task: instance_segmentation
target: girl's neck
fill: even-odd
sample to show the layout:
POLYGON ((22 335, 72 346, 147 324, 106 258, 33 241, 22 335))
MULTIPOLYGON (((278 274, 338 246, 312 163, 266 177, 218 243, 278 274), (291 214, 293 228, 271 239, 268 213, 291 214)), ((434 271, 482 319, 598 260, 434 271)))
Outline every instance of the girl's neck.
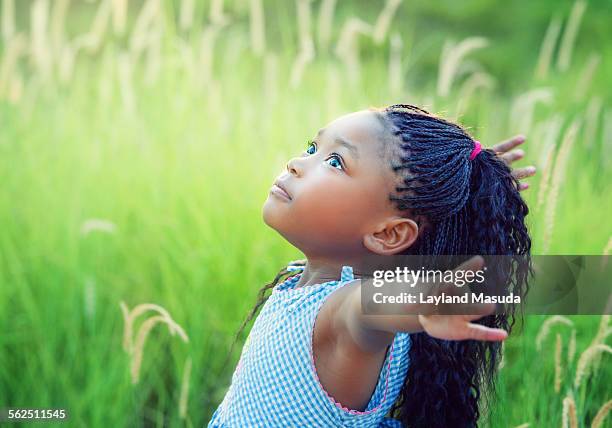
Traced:
MULTIPOLYGON (((342 266, 350 266, 355 268, 354 264, 347 260, 341 261, 333 261, 325 259, 321 259, 307 258, 307 262, 301 275, 294 288, 307 287, 313 285, 330 281, 339 280, 341 275, 342 266)), ((355 272, 358 269, 354 269, 355 272)))

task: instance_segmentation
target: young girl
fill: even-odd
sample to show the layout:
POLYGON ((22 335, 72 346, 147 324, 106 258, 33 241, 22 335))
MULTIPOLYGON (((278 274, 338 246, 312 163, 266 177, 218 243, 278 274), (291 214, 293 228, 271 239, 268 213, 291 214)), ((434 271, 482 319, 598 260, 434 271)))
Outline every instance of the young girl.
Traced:
MULTIPOLYGON (((367 255, 529 255, 531 242, 524 220, 529 210, 518 192, 527 186, 517 180, 536 172, 532 166, 512 172, 507 164, 522 156, 521 150, 508 151, 524 140, 518 138, 486 151, 462 128, 414 106, 401 104, 382 108, 373 108, 339 117, 321 130, 300 157, 293 158, 273 185, 263 207, 263 220, 304 254, 307 259, 291 263, 260 291, 258 303, 240 330, 266 302, 247 339, 227 393, 210 420, 209 427, 475 427, 479 416, 479 399, 494 390, 494 375, 500 355, 500 345, 512 328, 513 315, 491 315, 493 308, 483 305, 481 315, 364 315, 360 303, 360 264, 367 255), (273 290, 268 299, 265 290, 273 290)), ((518 269, 514 280, 506 283, 517 295, 523 291, 526 281, 525 269, 518 269)), ((461 265, 461 269, 482 269, 483 258, 476 256, 461 265)))

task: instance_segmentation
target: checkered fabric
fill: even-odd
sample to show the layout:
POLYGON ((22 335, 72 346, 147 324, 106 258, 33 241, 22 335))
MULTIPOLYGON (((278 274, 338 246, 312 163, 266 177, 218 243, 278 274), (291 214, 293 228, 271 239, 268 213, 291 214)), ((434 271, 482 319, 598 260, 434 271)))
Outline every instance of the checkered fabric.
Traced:
POLYGON ((359 411, 346 408, 329 396, 320 383, 314 365, 312 350, 312 336, 315 319, 325 299, 336 289, 354 280, 352 266, 343 266, 340 281, 336 280, 304 287, 294 288, 301 275, 303 267, 291 266, 288 267, 300 272, 274 287, 255 322, 246 341, 226 395, 213 415, 208 428, 223 427, 401 427, 400 422, 386 416, 401 391, 407 373, 410 338, 408 333, 397 333, 387 353, 375 390, 365 411, 359 411))

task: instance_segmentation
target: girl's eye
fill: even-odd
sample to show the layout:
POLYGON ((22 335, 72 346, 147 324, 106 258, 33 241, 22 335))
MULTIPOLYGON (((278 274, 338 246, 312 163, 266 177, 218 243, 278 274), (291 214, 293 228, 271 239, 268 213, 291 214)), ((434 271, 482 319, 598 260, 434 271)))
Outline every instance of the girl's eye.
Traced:
POLYGON ((309 154, 310 155, 315 153, 316 151, 316 146, 313 142, 309 142, 306 151, 305 149, 305 153, 309 154))
POLYGON ((327 160, 329 164, 333 167, 341 170, 344 169, 344 168, 341 161, 339 156, 334 154, 327 159, 327 160))

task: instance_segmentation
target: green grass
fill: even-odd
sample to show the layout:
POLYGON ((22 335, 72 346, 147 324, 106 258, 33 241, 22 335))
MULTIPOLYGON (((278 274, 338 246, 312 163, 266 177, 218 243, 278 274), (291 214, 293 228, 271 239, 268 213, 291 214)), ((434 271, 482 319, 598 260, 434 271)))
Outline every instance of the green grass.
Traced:
MULTIPOLYGON (((405 37, 403 92, 390 94, 387 79, 388 42, 379 48, 362 36, 362 81, 350 87, 340 62, 331 54, 319 53, 297 89, 287 87, 296 44, 294 9, 281 2, 270 8, 269 50, 277 54, 279 80, 266 79, 265 62, 249 53, 247 8, 232 3, 228 8, 235 21, 222 31, 215 50, 214 85, 202 85, 198 74, 187 72, 173 43, 179 39, 197 53, 199 37, 181 34, 169 20, 162 46, 163 59, 157 80, 147 86, 142 63, 133 70, 134 108, 126 106, 117 78, 117 59, 124 42, 109 36, 100 52, 80 57, 71 83, 44 82, 24 58, 19 71, 25 83, 20 101, 0 100, 0 225, 0 327, 0 407, 67 407, 74 426, 203 426, 219 403, 232 373, 218 373, 233 335, 254 302, 258 288, 269 281, 286 262, 300 257, 300 253, 262 223, 260 210, 272 180, 291 156, 298 154, 315 131, 339 115, 372 106, 401 102, 421 104, 453 119, 462 77, 448 98, 435 96, 438 62, 443 38, 478 34, 490 37, 491 46, 472 56, 500 82, 496 89, 477 92, 460 119, 487 146, 520 132, 528 135, 526 162, 542 166, 539 157, 548 131, 539 126, 558 114, 564 130, 575 118, 583 118, 591 98, 601 96, 604 108, 595 123, 595 140, 586 142, 588 126, 582 125, 574 144, 555 212, 555 221, 549 254, 601 254, 612 234, 608 213, 612 211, 610 154, 610 114, 610 47, 584 44, 598 38, 602 18, 590 4, 580 33, 571 69, 563 74, 555 70, 542 82, 531 78, 540 42, 552 13, 536 12, 529 28, 515 42, 488 26, 497 9, 487 2, 471 2, 466 6, 483 31, 473 32, 460 22, 461 10, 402 5, 392 27, 405 37), (122 348, 123 321, 119 305, 121 299, 131 307, 146 301, 161 304, 186 331, 191 341, 186 345, 157 326, 147 342, 139 384, 130 383, 129 360, 122 348), (540 86, 552 89, 554 100, 535 109, 532 129, 520 129, 509 115, 516 96, 540 86), (600 68, 587 92, 577 96, 573 89, 591 49, 603 53, 600 68), (179 418, 178 401, 183 364, 188 355, 193 359, 187 423, 179 418), (116 232, 81 234, 82 222, 92 218, 106 219, 116 225, 116 232), (445 30, 427 31, 426 18, 445 30), (534 48, 525 50, 523 40, 535 40, 534 48), (416 29, 401 26, 400 22, 415 22, 416 29), (329 80, 330 70, 336 70, 336 80, 329 80)), ((532 427, 560 426, 562 402, 575 370, 570 369, 560 395, 554 394, 554 335, 545 343, 545 351, 538 355, 533 341, 544 317, 528 316, 523 331, 508 339, 506 365, 500 372, 499 399, 492 411, 492 427, 511 427, 530 421, 532 427)), ((576 395, 581 426, 589 426, 594 413, 610 397, 611 365, 606 355, 598 373, 576 395)), ((524 196, 532 208, 528 221, 534 238, 534 253, 542 253, 545 209, 535 209, 541 170, 524 196)), ((578 333, 578 356, 596 333, 599 317, 573 317, 578 333)), ((371 23, 380 8, 364 9, 342 6, 335 18, 357 15, 371 23)), ((523 9, 511 12, 512 21, 525 19, 523 9)), ((166 1, 164 10, 170 21, 174 8, 166 1)), ((572 3, 564 3, 563 13, 567 14, 572 3)), ((90 9, 75 10, 85 17, 90 9)), ((73 18, 70 26, 84 27, 73 18)))

